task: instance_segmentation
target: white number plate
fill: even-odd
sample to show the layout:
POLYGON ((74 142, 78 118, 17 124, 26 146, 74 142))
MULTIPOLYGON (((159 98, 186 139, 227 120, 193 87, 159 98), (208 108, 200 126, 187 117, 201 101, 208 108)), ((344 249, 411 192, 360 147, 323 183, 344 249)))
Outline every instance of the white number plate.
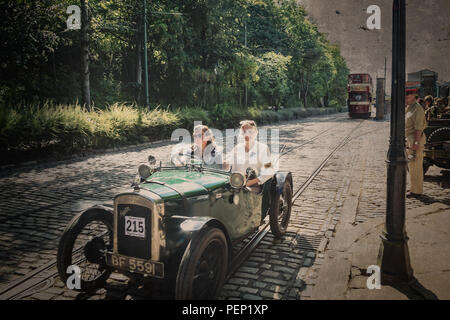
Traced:
POLYGON ((130 236, 142 238, 145 238, 145 218, 129 216, 125 216, 125 235, 130 236))

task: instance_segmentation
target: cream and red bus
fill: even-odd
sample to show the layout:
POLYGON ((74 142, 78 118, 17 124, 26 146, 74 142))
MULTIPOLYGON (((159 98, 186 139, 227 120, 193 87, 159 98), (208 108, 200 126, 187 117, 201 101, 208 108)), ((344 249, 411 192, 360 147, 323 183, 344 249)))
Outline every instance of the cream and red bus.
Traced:
POLYGON ((368 74, 350 74, 348 77, 348 100, 347 100, 349 116, 352 118, 369 118, 371 114, 372 94, 373 87, 372 82, 372 77, 368 74))

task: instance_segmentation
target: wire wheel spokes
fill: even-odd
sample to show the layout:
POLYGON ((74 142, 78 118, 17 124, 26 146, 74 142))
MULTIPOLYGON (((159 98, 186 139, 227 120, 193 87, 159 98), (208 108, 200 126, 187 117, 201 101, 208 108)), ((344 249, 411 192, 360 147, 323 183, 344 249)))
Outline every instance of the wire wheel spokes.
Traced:
POLYGON ((104 254, 105 250, 110 250, 112 247, 112 241, 113 237, 112 230, 103 221, 91 221, 83 227, 81 231, 77 236, 75 240, 72 252, 72 264, 76 265, 80 268, 81 274, 81 280, 86 281, 93 281, 101 277, 106 270, 104 262, 104 254))
POLYGON ((221 245, 220 241, 212 241, 204 251, 199 260, 192 280, 192 294, 195 299, 210 299, 216 290, 218 283, 219 274, 223 264, 224 264, 221 245))

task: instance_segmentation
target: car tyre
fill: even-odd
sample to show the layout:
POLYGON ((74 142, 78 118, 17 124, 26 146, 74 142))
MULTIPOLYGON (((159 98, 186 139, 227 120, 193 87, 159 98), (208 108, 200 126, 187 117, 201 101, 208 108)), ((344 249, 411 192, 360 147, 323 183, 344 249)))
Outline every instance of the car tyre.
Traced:
POLYGON ((444 141, 448 141, 450 136, 450 128, 448 127, 443 127, 435 130, 430 134, 427 140, 427 143, 434 143, 444 141))
POLYGON ((289 222, 291 213, 292 205, 292 198, 293 196, 292 187, 289 181, 285 181, 282 194, 276 196, 272 198, 272 202, 270 208, 269 214, 271 231, 275 238, 281 238, 286 232, 289 222))
POLYGON ((176 279, 175 292, 175 299, 182 300, 213 299, 219 294, 226 276, 228 260, 228 245, 224 234, 221 229, 216 228, 206 227, 193 236, 186 249, 182 258, 176 279))
POLYGON ((89 291, 103 287, 112 272, 111 268, 107 266, 104 260, 104 250, 111 250, 113 242, 113 215, 104 209, 89 209, 76 216, 69 224, 64 231, 59 243, 57 258, 57 267, 60 278, 66 286, 67 280, 71 275, 67 273, 67 268, 72 265, 77 265, 81 270, 80 287, 72 290, 83 291, 89 291), (86 272, 91 272, 94 274, 86 274, 86 272), (95 230, 90 229, 95 228, 95 230))

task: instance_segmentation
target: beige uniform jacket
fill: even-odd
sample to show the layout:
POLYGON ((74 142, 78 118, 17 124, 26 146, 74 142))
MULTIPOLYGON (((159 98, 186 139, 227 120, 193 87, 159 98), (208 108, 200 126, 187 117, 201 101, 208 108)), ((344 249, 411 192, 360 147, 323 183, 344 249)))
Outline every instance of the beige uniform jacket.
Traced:
POLYGON ((425 115, 425 112, 420 104, 416 103, 406 108, 406 113, 405 118, 406 116, 405 127, 405 135, 408 141, 414 141, 414 132, 417 130, 423 131, 427 127, 427 123, 425 115))

